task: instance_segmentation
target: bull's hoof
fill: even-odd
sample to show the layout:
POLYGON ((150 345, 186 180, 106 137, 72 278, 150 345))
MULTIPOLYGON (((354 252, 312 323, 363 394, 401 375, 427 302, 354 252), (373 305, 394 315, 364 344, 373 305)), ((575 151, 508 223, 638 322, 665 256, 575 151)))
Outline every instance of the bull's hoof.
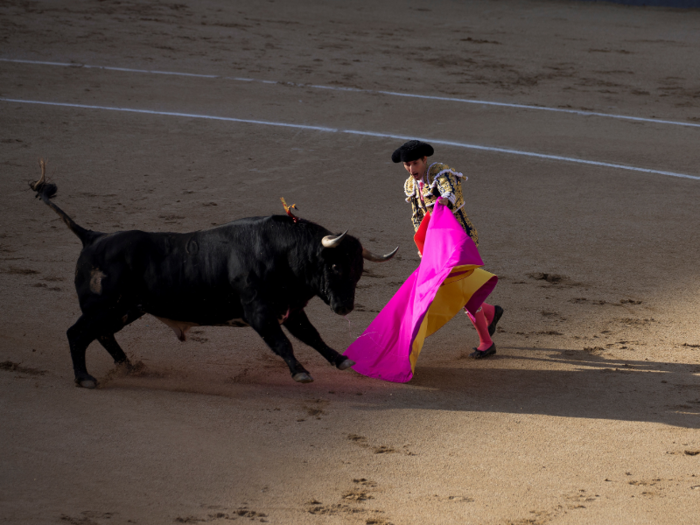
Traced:
POLYGON ((75 372, 75 383, 77 387, 87 388, 90 389, 96 389, 98 382, 94 377, 89 374, 85 372, 75 372))
POLYGON ((350 359, 346 358, 344 361, 337 365, 338 370, 345 370, 355 365, 356 363, 350 359))
POLYGON ((89 379, 87 378, 81 379, 77 379, 76 377, 76 386, 89 389, 95 389, 97 386, 97 380, 93 378, 89 379))
POLYGON ((294 375, 293 376, 293 380, 300 383, 310 383, 314 381, 312 377, 306 372, 301 372, 303 373, 298 373, 294 375))

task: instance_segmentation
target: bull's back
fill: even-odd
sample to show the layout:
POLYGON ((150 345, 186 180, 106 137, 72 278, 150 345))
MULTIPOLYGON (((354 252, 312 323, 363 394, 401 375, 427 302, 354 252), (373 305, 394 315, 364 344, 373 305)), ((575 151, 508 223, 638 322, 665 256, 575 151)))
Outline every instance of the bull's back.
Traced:
POLYGON ((293 279, 285 267, 285 252, 293 241, 289 233, 290 226, 296 229, 290 218, 283 216, 245 218, 207 230, 187 233, 146 232, 135 230, 102 235, 82 251, 76 272, 76 287, 83 309, 116 301, 137 303, 147 312, 160 317, 203 324, 220 324, 243 317, 240 294, 257 287, 288 289, 293 279), (99 280, 99 294, 96 294, 95 280, 99 280))
POLYGON ((197 322, 214 316, 217 323, 236 317, 240 317, 240 302, 229 281, 228 267, 232 258, 226 244, 220 239, 209 239, 200 232, 182 234, 176 233, 153 233, 138 231, 126 231, 103 236, 82 252, 76 273, 76 289, 83 305, 121 301, 140 304, 148 313, 167 318, 197 322))

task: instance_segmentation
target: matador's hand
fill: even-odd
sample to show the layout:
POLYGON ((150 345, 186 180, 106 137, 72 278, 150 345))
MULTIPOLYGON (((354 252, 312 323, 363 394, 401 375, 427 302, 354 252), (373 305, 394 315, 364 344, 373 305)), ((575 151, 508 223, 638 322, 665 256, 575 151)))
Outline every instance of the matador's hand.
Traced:
POLYGON ((437 202, 442 205, 446 206, 449 204, 449 200, 446 198, 442 197, 438 199, 437 198, 437 202))

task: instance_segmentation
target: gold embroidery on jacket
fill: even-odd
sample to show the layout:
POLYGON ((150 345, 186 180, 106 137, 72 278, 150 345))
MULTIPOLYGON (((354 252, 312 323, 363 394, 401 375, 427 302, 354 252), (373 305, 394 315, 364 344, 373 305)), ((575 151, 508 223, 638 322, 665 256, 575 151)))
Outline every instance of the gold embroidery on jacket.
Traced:
POLYGON ((423 200, 419 195, 419 183, 411 176, 405 181, 404 188, 406 199, 412 206, 412 223, 416 232, 427 211, 432 208, 439 197, 446 197, 449 201, 448 206, 460 224, 478 247, 478 232, 466 214, 463 209, 465 203, 463 197, 461 179, 466 177, 442 163, 433 163, 429 167, 423 186, 423 200), (433 195, 433 188, 439 192, 439 196, 433 195))

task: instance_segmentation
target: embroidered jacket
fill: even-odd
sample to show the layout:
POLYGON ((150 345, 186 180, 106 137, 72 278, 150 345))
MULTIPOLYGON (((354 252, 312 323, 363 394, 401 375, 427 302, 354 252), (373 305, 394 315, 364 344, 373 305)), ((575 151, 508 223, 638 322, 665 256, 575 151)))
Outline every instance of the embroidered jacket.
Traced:
POLYGON ((406 201, 412 205, 412 222, 416 232, 427 211, 434 205, 438 198, 442 197, 447 198, 449 202, 448 207, 453 213, 455 217, 478 247, 478 233, 464 211, 464 199, 462 194, 461 179, 467 180, 467 177, 442 163, 433 163, 428 167, 426 176, 423 181, 417 181, 410 175, 405 183, 404 188, 406 196, 406 201))

